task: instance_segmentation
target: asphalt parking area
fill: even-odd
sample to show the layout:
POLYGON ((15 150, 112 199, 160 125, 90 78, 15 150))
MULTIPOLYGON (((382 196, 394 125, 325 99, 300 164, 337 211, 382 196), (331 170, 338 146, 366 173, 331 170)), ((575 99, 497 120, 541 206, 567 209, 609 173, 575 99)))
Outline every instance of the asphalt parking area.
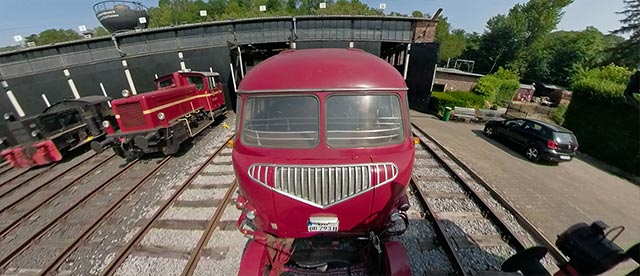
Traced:
POLYGON ((422 128, 466 163, 512 204, 547 236, 549 240, 555 241, 557 235, 573 224, 580 222, 590 223, 596 220, 602 220, 611 227, 623 225, 626 229, 616 241, 624 250, 640 241, 640 186, 592 165, 584 161, 579 157, 569 162, 557 164, 543 163, 533 163, 527 160, 522 153, 523 149, 485 137, 482 132, 484 125, 441 121, 432 116, 412 111, 412 121, 422 128))

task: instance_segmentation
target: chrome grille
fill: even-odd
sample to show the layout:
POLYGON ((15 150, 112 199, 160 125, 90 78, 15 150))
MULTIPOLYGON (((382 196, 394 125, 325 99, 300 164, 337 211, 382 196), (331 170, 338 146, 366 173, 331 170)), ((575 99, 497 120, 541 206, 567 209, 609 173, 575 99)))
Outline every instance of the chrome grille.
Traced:
POLYGON ((133 102, 129 103, 120 104, 116 106, 119 116, 124 128, 129 128, 138 127, 146 125, 146 121, 143 114, 143 110, 140 102, 133 102))
POLYGON ((363 164, 339 166, 301 166, 279 165, 254 165, 250 167, 249 174, 254 180, 281 193, 319 207, 326 207, 359 194, 377 185, 385 184, 395 179, 398 173, 397 167, 391 163, 377 163, 375 164, 363 164))

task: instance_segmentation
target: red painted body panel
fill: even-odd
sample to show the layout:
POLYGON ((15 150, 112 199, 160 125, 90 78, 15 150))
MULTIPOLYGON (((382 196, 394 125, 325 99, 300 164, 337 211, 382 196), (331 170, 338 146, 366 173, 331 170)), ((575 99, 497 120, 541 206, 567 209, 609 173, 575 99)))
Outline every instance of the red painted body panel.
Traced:
POLYGON ((223 93, 220 87, 209 88, 209 83, 205 83, 203 89, 198 90, 195 85, 187 83, 182 76, 185 75, 199 75, 205 77, 196 72, 180 73, 176 72, 171 75, 176 85, 171 87, 164 88, 125 98, 117 99, 112 101, 112 105, 120 128, 119 132, 123 133, 144 131, 167 126, 173 121, 186 115, 196 110, 202 109, 206 111, 212 111, 221 107, 224 103, 223 93), (139 103, 143 113, 135 112, 123 114, 124 106, 130 105, 139 103), (123 120, 132 120, 134 116, 139 116, 144 122, 130 126, 124 123, 123 120), (163 112, 166 119, 162 121, 158 119, 158 113, 163 112))
MULTIPOLYGON (((335 242, 345 238, 378 236, 391 225, 391 214, 399 214, 399 206, 406 203, 406 192, 413 167, 415 153, 408 113, 406 85, 402 77, 396 69, 379 58, 359 50, 349 49, 313 49, 307 50, 286 51, 255 66, 243 79, 238 90, 242 103, 247 103, 251 97, 299 94, 313 95, 319 102, 319 121, 318 144, 310 148, 271 148, 244 144, 242 139, 243 127, 243 105, 236 116, 238 121, 232 157, 233 164, 240 190, 236 206, 244 211, 237 222, 241 232, 256 237, 249 245, 240 265, 240 275, 261 275, 268 263, 264 261, 266 248, 257 241, 266 236, 281 241, 285 238, 305 239, 317 236, 335 242), (328 96, 346 92, 350 95, 394 95, 399 98, 403 116, 404 138, 397 143, 371 147, 333 148, 327 144, 325 102, 328 96), (291 187, 276 189, 276 167, 302 166, 308 168, 332 166, 339 167, 390 163, 397 167, 397 176, 388 182, 381 180, 379 166, 368 170, 369 188, 352 193, 342 194, 347 197, 325 206, 316 202, 307 201, 291 193, 291 187), (338 219, 338 232, 309 232, 308 224, 312 216, 316 221, 338 219)), ((383 240, 382 248, 385 259, 381 265, 389 275, 411 275, 407 253, 401 243, 383 240)), ((376 259, 363 256, 363 262, 377 268, 376 259)), ((290 184, 287 177, 281 172, 280 188, 290 184)), ((315 185, 331 185, 331 173, 329 169, 327 184, 315 181, 315 185)), ((365 247, 359 249, 360 254, 369 254, 365 247)), ((286 264, 274 264, 276 271, 286 264)), ((307 185, 312 183, 310 175, 307 185)), ((330 191, 336 186, 328 186, 330 191)), ((384 166, 384 175, 388 172, 384 166)))
MULTIPOLYGON (((282 149, 255 147, 244 145, 240 139, 236 139, 232 156, 234 168, 241 188, 240 195, 248 200, 248 205, 256 209, 255 223, 258 229, 281 238, 305 238, 319 234, 308 232, 307 221, 311 215, 329 214, 337 216, 339 220, 339 235, 362 235, 372 230, 381 231, 389 221, 390 213, 397 211, 398 200, 405 194, 413 166, 414 150, 407 113, 405 83, 397 70, 379 58, 359 50, 333 49, 314 49, 310 50, 288 51, 271 58, 255 66, 246 76, 239 88, 243 102, 253 95, 281 95, 289 93, 305 93, 315 95, 320 101, 320 142, 318 146, 310 149, 282 149), (388 162, 395 163, 399 170, 397 178, 393 181, 352 197, 334 205, 324 208, 317 207, 273 191, 251 179, 248 174, 249 167, 254 164, 299 165, 307 166, 363 164, 388 162), (400 97, 404 117, 405 137, 401 144, 369 148, 331 148, 325 143, 324 120, 324 101, 327 96, 345 91, 351 94, 393 93, 400 97), (385 92, 374 92, 380 88, 390 88, 385 92)), ((242 124, 240 122, 238 135, 241 135, 242 124)), ((235 119, 242 120, 241 114, 235 119)))
POLYGON ((385 266, 387 270, 385 275, 402 276, 411 276, 411 268, 406 250, 402 244, 398 241, 387 241, 384 245, 385 249, 384 251, 386 256, 385 257, 386 264, 385 266))
POLYGON ((264 273, 268 263, 268 250, 264 241, 251 240, 247 245, 244 254, 244 256, 241 261, 238 275, 264 275, 264 273))
POLYGON ((35 143, 31 145, 32 149, 29 149, 28 152, 33 152, 32 154, 28 154, 26 148, 21 146, 4 150, 1 154, 12 166, 17 168, 44 165, 54 162, 60 161, 63 157, 55 145, 52 140, 43 140, 35 143))
POLYGON ((233 157, 233 165, 242 188, 241 193, 257 211, 256 226, 264 231, 282 238, 296 238, 309 237, 317 234, 307 232, 307 221, 311 215, 316 215, 329 213, 337 215, 339 219, 339 231, 362 234, 372 230, 381 230, 388 221, 388 216, 396 206, 395 203, 404 195, 413 165, 413 144, 409 143, 372 149, 331 149, 325 146, 312 149, 257 149, 244 146, 239 139, 234 146, 233 157), (399 169, 398 177, 393 181, 325 209, 309 205, 278 193, 274 192, 250 179, 247 172, 250 165, 258 163, 307 165, 333 165, 369 163, 382 161, 391 162, 397 165, 399 169), (276 223, 277 229, 271 228, 270 223, 276 223))
POLYGON ((285 51, 257 65, 249 71, 240 84, 239 90, 300 90, 324 88, 381 88, 385 87, 400 88, 406 87, 406 83, 397 70, 382 59, 358 49, 314 49, 312 50, 305 50, 285 51))

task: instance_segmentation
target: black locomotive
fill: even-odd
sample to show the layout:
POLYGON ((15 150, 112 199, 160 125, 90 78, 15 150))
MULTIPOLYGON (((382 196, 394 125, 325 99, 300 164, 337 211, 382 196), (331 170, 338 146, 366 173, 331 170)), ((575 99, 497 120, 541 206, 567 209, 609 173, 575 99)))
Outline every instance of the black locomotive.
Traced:
POLYGON ((47 108, 40 114, 22 118, 18 118, 11 113, 4 114, 4 122, 0 124, 0 145, 1 155, 14 167, 27 167, 43 165, 61 160, 65 154, 87 143, 103 136, 106 132, 102 122, 106 121, 115 122, 115 117, 109 105, 111 98, 100 96, 88 96, 75 99, 66 99, 47 108))

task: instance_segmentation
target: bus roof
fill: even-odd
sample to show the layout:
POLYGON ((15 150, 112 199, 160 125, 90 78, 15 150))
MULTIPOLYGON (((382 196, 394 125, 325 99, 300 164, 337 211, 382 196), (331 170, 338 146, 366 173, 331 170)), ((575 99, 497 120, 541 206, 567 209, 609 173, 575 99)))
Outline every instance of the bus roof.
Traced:
POLYGON ((282 92, 327 91, 398 91, 407 89, 404 79, 394 67, 378 57, 358 49, 330 49, 287 50, 262 62, 250 70, 240 84, 238 93, 282 92))

